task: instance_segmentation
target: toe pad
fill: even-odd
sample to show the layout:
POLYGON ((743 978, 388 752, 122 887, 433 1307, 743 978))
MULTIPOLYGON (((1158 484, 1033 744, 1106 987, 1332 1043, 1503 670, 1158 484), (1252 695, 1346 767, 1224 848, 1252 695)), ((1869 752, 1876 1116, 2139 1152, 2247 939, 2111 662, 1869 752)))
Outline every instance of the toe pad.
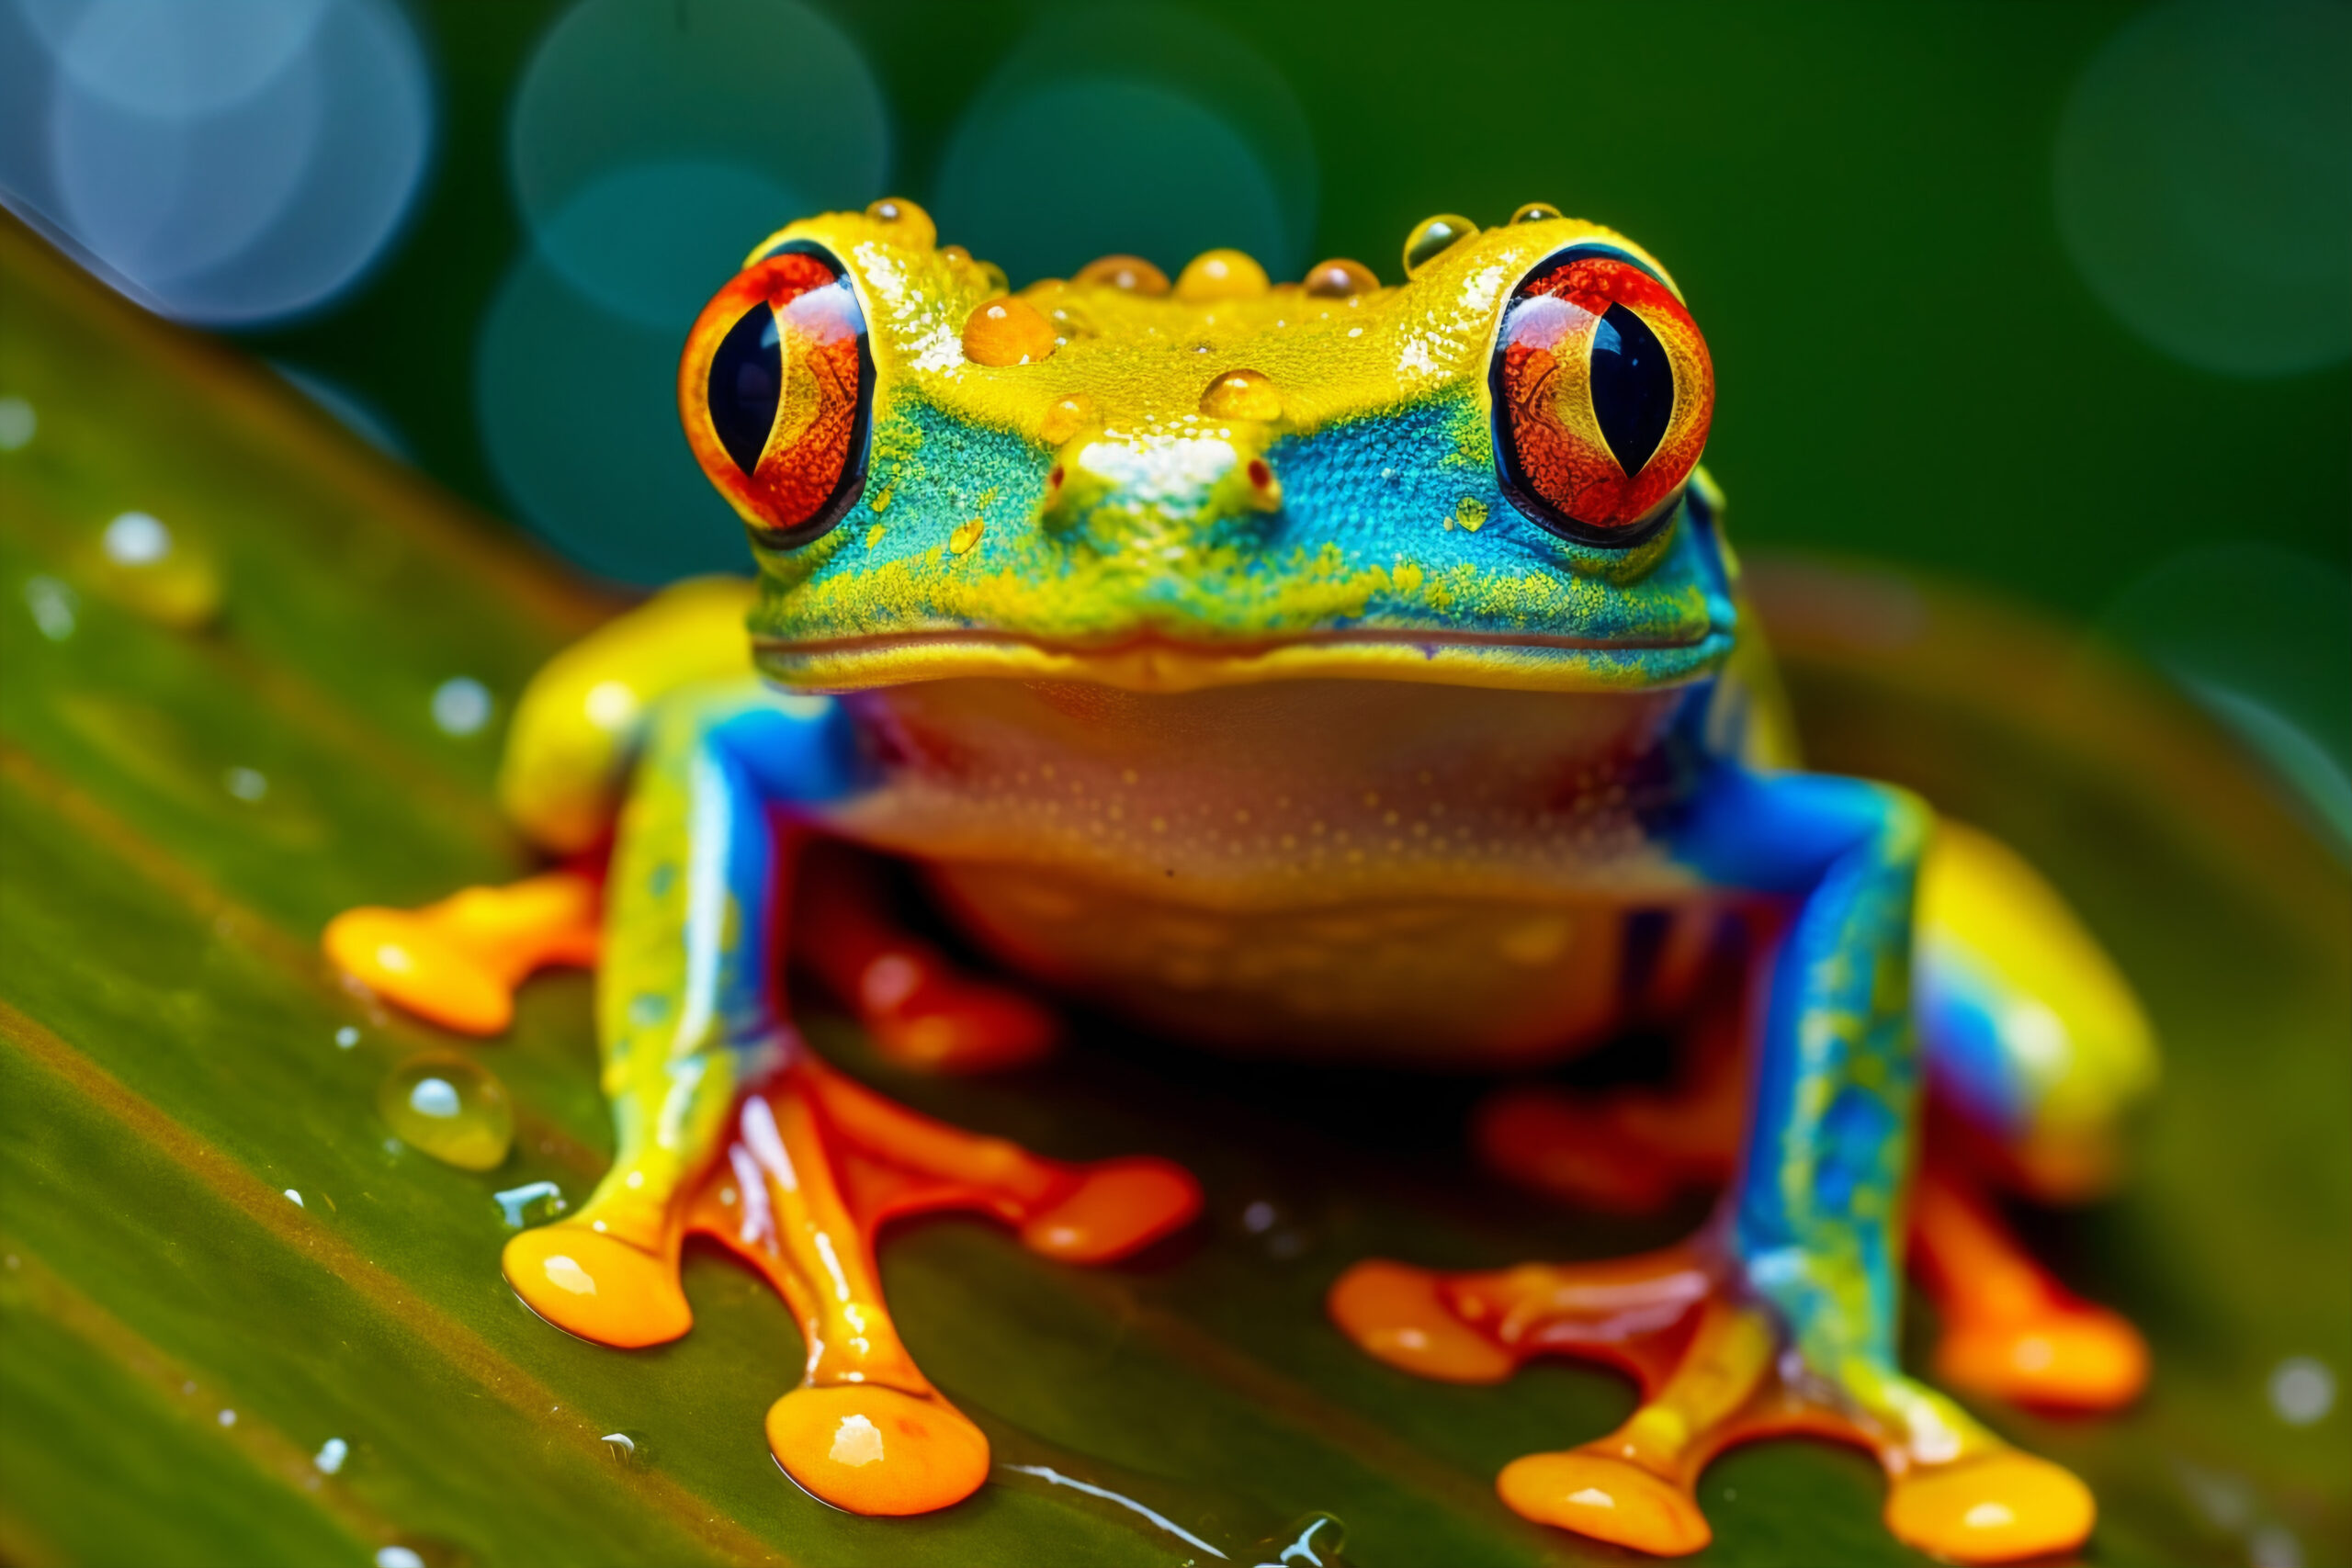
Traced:
POLYGON ((967 1417, 936 1397, 927 1399, 879 1384, 798 1388, 775 1403, 765 1418, 769 1445, 776 1459, 797 1483, 826 1503, 865 1516, 899 1516, 926 1513, 948 1506, 971 1495, 987 1477, 990 1458, 988 1438, 967 1417))
POLYGON ((620 1348, 640 1348, 676 1339, 691 1327, 692 1313, 678 1282, 674 1262, 583 1226, 567 1224, 525 1232, 507 1242, 502 1260, 506 1278, 526 1304, 546 1320, 581 1337, 620 1348))
POLYGON ((1509 1464, 1498 1477, 1497 1489, 1505 1503, 1522 1517, 1656 1555, 1680 1556, 1699 1551, 1712 1540, 1711 1529, 1688 1490, 1616 1456, 1578 1450, 1529 1455, 1509 1464))
POLYGON ((2097 1515, 2092 1495, 2078 1478, 2056 1464, 2012 1450, 2002 1450, 1915 1472, 1895 1481, 1884 1509, 1887 1527, 1900 1540, 1928 1553, 1968 1563, 2005 1562, 2071 1550, 2087 1538, 2097 1515))

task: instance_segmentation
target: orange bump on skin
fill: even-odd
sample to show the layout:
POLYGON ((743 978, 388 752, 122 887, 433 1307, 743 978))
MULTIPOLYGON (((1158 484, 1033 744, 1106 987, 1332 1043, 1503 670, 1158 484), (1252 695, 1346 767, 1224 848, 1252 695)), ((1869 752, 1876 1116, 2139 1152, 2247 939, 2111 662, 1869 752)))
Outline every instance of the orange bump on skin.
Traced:
POLYGON ((1046 412, 1040 425, 1040 435, 1048 444, 1058 446, 1068 442, 1094 422, 1095 405, 1091 398, 1083 394, 1072 394, 1057 400, 1046 412))
POLYGON ((987 1478, 990 1458, 989 1440, 970 1420, 937 1397, 927 1399, 886 1386, 871 1384, 797 1388, 772 1404, 764 1423, 772 1452, 794 1479, 824 1502, 865 1516, 903 1516, 930 1512, 951 1506, 974 1493, 987 1478))
POLYGON ((1220 374, 1204 391, 1199 406, 1201 413, 1213 418, 1265 422, 1278 418, 1282 411, 1281 393, 1270 378, 1254 369, 1238 368, 1220 374))
POLYGON ((2061 1466, 2013 1450, 2002 1450, 1976 1458, 1913 1472, 1895 1480, 1883 1512, 1887 1527, 1900 1540, 1928 1553, 1971 1564, 2006 1562, 2071 1550, 2086 1540, 2096 1520, 2096 1505, 2086 1485, 2061 1466))
POLYGON ((888 197, 876 200, 865 209, 866 215, 876 221, 890 224, 899 231, 898 237, 901 243, 920 248, 931 248, 935 243, 935 225, 924 209, 903 197, 888 197))
POLYGON ((1261 265, 1245 253, 1232 249, 1215 249, 1201 254, 1185 265, 1175 283, 1176 298, 1190 302, 1209 302, 1232 299, 1255 298, 1268 291, 1269 278, 1261 265))
POLYGON ((1368 1353, 1403 1370, 1440 1381, 1473 1384, 1502 1382, 1515 1370, 1515 1361, 1507 1352, 1461 1320, 1439 1296, 1439 1277, 1430 1271, 1384 1260, 1368 1260, 1352 1267, 1335 1282, 1327 1299, 1327 1312, 1337 1325, 1368 1353))
POLYGON ((566 1223, 524 1232, 507 1242, 501 1263, 508 1281, 533 1311, 559 1327, 582 1337, 618 1348, 640 1348, 676 1339, 692 1326, 692 1312, 678 1283, 675 1262, 578 1224, 566 1223))
POLYGON ((1039 363, 1052 355, 1058 345, 1054 327, 1035 307, 1018 298, 1001 298, 980 305, 969 315, 963 330, 962 343, 965 357, 975 363, 993 367, 1039 363))
POLYGON ((1131 1253, 1184 1225, 1198 1213, 1202 1201, 1198 1184, 1187 1170, 1170 1162, 1148 1156, 1105 1161, 1084 1168, 1078 1187, 1027 1221, 1019 1233, 1023 1245, 1039 1254, 1069 1263, 1099 1263, 1131 1253))
POLYGON ((1169 293, 1170 284, 1164 273, 1148 261, 1133 255, 1113 254, 1096 259, 1079 270, 1071 281, 1074 285, 1111 288, 1145 296, 1159 296, 1169 293))
POLYGON ((1318 264, 1308 271, 1304 280, 1304 292, 1310 297, 1328 299, 1348 298, 1374 291, 1379 287, 1377 278, 1371 269, 1350 258, 1332 258, 1318 264))
POLYGON ((1507 1465, 1498 1477, 1497 1489, 1504 1503, 1524 1517, 1657 1555, 1679 1556, 1695 1552, 1711 1542, 1712 1532, 1689 1490, 1616 1456, 1579 1450, 1527 1455, 1507 1465))

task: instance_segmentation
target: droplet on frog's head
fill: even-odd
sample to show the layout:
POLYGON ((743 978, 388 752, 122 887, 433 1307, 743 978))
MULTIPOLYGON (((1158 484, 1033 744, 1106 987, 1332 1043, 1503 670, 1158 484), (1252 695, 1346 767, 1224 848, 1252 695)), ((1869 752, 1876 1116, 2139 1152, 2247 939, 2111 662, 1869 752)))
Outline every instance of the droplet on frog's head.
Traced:
POLYGON ((1212 380, 1200 400, 1200 412, 1216 419, 1270 421, 1279 417, 1283 406, 1279 389, 1269 377, 1252 368, 1237 368, 1226 372, 1212 380))
POLYGON ((1303 281, 1304 292, 1310 297, 1324 299, 1345 299, 1371 292, 1379 287, 1377 276, 1370 268, 1351 259, 1336 256, 1319 263, 1308 271, 1303 281))
POLYGON ((1009 297, 991 299, 975 309, 966 321, 962 335, 963 353, 969 362, 994 367, 1040 363, 1052 356, 1058 345, 1053 324, 1027 300, 1009 297))
POLYGON ((481 730, 488 722, 495 706, 491 694, 481 682, 468 676, 457 676, 444 682, 432 693, 431 712, 435 727, 452 736, 469 736, 481 730))
POLYGON ((1442 214, 1423 220, 1408 234, 1403 251, 1403 265, 1408 276, 1411 276, 1460 242, 1478 232, 1477 226, 1467 219, 1454 214, 1442 214))
POLYGON ((441 1161, 466 1169, 489 1170, 504 1161, 514 1134, 513 1106, 506 1087, 487 1070, 469 1059, 450 1054, 433 1054, 405 1062, 386 1077, 378 1093, 379 1111, 402 1142, 441 1161))
POLYGON ((1101 257, 1084 265, 1070 280, 1073 286, 1108 288, 1153 298, 1169 293, 1170 286, 1166 275, 1151 263, 1136 255, 1114 254, 1101 257))
POLYGON ((1224 299, 1254 298, 1266 292, 1271 283, 1263 267, 1250 254, 1236 249, 1213 249, 1195 256, 1182 271, 1173 288, 1177 298, 1189 302, 1211 302, 1224 299))
POLYGON ((933 220, 923 208, 903 197, 886 197, 873 202, 865 209, 866 216, 877 222, 891 225, 897 232, 892 237, 900 243, 916 248, 927 249, 934 246, 936 231, 933 220))
POLYGON ((1513 224, 1555 220, 1562 219, 1564 215, 1560 209, 1551 204, 1541 202, 1530 202, 1521 206, 1513 212, 1510 220, 1513 224))
POLYGON ((1056 401, 1046 412, 1040 425, 1041 438, 1057 447, 1067 443, 1095 421, 1095 406, 1092 399, 1081 393, 1068 395, 1056 401))

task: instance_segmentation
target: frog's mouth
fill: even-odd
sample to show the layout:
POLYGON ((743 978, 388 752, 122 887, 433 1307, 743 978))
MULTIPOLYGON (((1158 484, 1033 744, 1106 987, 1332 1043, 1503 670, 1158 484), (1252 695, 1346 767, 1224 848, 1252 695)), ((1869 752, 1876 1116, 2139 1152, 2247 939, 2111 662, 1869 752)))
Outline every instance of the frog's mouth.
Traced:
POLYGON ((1644 689, 1696 679, 1718 664, 1733 646, 1729 631, 1707 626, 1690 637, 1674 639, 1610 638, 1526 633, 1498 634, 1408 628, 1325 630, 1251 641, 1193 641, 1148 631, 1102 643, 1062 643, 998 631, 942 629, 810 640, 760 639, 755 645, 757 663, 769 677, 796 689, 839 692, 937 680, 981 677, 1081 682, 1144 692, 1172 692, 1299 679, 1362 679, 1564 692, 1644 689))

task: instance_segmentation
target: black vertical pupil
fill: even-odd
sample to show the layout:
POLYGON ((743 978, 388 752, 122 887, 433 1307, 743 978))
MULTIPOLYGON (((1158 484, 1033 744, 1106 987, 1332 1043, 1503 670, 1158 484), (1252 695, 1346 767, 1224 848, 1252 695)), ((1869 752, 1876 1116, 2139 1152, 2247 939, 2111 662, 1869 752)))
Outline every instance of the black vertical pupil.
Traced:
POLYGON ((764 301, 752 306, 728 333, 714 354, 709 372, 707 400, 714 427, 722 445, 747 479, 752 476, 774 425, 780 399, 782 370, 780 336, 774 311, 764 301))
POLYGON ((1607 445, 1627 476, 1636 475, 1657 447, 1670 423, 1674 400, 1674 378, 1663 346, 1641 317, 1622 304, 1612 304, 1598 324, 1593 343, 1590 366, 1590 388, 1594 409, 1607 445))

